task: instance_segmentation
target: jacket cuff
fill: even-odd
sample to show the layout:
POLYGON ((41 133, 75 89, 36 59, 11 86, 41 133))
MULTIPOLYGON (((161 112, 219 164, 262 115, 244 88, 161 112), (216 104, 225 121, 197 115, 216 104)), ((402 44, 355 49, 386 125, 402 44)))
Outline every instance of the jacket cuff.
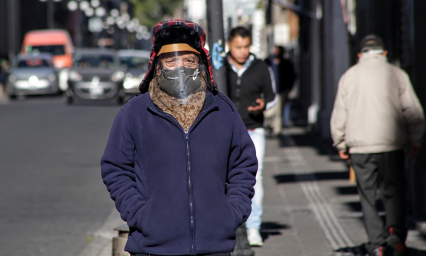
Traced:
POLYGON ((345 142, 346 141, 343 141, 339 143, 332 145, 335 147, 340 151, 347 152, 349 151, 347 146, 345 142))

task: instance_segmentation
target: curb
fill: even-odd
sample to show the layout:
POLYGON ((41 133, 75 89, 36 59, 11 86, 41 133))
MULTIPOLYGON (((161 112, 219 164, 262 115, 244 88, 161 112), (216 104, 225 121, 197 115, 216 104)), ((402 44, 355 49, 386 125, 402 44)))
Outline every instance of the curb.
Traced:
POLYGON ((102 227, 92 234, 90 235, 94 237, 94 240, 87 244, 83 249, 78 255, 81 256, 112 256, 112 238, 117 236, 117 232, 113 229, 125 223, 121 218, 117 210, 113 208, 108 217, 104 223, 102 227))

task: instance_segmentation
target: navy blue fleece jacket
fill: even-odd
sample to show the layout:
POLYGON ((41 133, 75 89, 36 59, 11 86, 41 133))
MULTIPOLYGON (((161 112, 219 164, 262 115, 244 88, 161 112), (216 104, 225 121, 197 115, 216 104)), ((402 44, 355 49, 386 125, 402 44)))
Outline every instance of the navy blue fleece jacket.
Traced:
POLYGON ((232 251, 235 245, 235 229, 245 221, 251 212, 251 199, 254 194, 255 175, 257 170, 257 163, 255 149, 244 124, 235 108, 228 98, 221 93, 214 95, 208 92, 204 106, 198 117, 187 133, 172 116, 163 112, 153 104, 148 93, 144 93, 128 102, 116 116, 101 163, 103 180, 122 217, 130 226, 130 234, 125 249, 130 252, 163 255, 189 255, 232 251))

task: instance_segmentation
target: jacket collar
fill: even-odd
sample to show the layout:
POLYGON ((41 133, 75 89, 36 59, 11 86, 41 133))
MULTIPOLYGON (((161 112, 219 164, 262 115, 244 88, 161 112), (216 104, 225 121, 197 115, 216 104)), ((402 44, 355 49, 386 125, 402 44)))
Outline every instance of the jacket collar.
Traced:
POLYGON ((248 58, 241 68, 242 69, 238 69, 238 67, 231 62, 229 61, 230 55, 229 51, 227 54, 227 60, 230 66, 236 74, 237 72, 238 76, 240 76, 247 70, 255 59, 255 56, 252 54, 250 54, 248 58))
POLYGON ((366 61, 375 59, 376 60, 387 61, 386 56, 380 55, 382 54, 376 54, 370 53, 372 54, 363 54, 359 60, 359 62, 364 62, 366 61))
POLYGON ((201 111, 202 112, 207 109, 214 105, 216 105, 216 103, 213 95, 211 91, 209 90, 206 91, 206 96, 205 100, 204 105, 201 111))

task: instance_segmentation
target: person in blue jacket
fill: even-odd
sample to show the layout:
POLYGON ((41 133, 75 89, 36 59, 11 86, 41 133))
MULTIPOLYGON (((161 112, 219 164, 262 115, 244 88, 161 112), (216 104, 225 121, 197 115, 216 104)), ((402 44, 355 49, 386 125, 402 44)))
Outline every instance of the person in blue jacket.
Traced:
POLYGON ((130 232, 125 248, 132 255, 200 255, 229 256, 235 245, 236 239, 235 229, 245 222, 251 211, 251 200, 253 196, 257 164, 255 149, 245 126, 234 105, 223 93, 219 92, 212 77, 208 51, 204 47, 206 36, 199 24, 183 20, 172 20, 158 23, 153 29, 153 44, 149 69, 139 88, 141 94, 127 102, 118 113, 113 124, 105 151, 101 160, 102 178, 123 220, 127 222, 130 232))

